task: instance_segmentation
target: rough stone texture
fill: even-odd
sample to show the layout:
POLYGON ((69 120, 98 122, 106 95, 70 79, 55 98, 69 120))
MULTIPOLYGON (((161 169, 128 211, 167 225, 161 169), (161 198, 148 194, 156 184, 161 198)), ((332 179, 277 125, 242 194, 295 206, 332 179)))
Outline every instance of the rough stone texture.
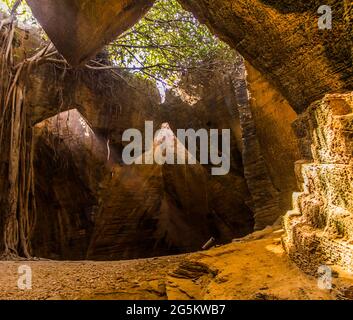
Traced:
POLYGON ((353 149, 352 145, 353 123, 353 93, 328 95, 321 101, 313 104, 298 120, 294 125, 303 145, 303 161, 297 162, 296 169, 298 180, 302 185, 302 192, 293 194, 293 210, 288 212, 285 218, 286 237, 284 242, 288 252, 298 263, 309 271, 316 272, 317 265, 325 263, 334 263, 349 271, 353 270, 352 222, 353 202, 353 149))
POLYGON ((215 1, 201 0, 180 0, 184 7, 192 12, 214 32, 236 49, 277 88, 297 112, 302 112, 313 102, 330 92, 339 92, 353 89, 352 50, 352 25, 353 7, 351 1, 332 0, 326 1, 324 5, 331 5, 333 12, 333 30, 319 30, 317 9, 324 4, 319 0, 280 1, 266 0, 219 0, 215 1))
MULTIPOLYGON (((196 251, 212 237, 216 238, 216 243, 222 243, 229 242, 236 234, 245 235, 253 229, 252 213, 245 203, 248 196, 247 186, 243 177, 234 175, 217 178, 211 177, 206 168, 199 164, 193 165, 139 165, 115 167, 110 181, 106 183, 107 191, 103 197, 101 209, 98 215, 94 233, 88 253, 87 259, 111 259, 115 260, 142 257, 149 257, 174 253, 196 251)), ((186 151, 169 128, 169 136, 178 147, 178 153, 186 151)), ((156 138, 154 145, 155 150, 160 148, 160 144, 156 138)))
POLYGON ((242 156, 244 168, 244 175, 246 179, 252 199, 255 222, 255 230, 262 229, 269 225, 272 225, 281 215, 279 203, 279 192, 274 187, 266 165, 256 131, 256 127, 251 108, 247 83, 245 73, 245 66, 241 66, 238 74, 232 74, 234 90, 236 98, 239 115, 239 120, 242 133, 242 156))
POLYGON ((111 0, 107 1, 95 0, 26 0, 30 6, 34 15, 38 20, 56 47, 67 60, 71 64, 77 66, 91 58, 105 45, 131 27, 144 15, 151 6, 153 2, 152 0, 111 0))
POLYGON ((145 119, 150 119, 155 106, 159 104, 160 98, 157 90, 151 83, 137 79, 128 74, 123 73, 118 77, 107 71, 77 70, 62 70, 51 64, 47 64, 38 67, 29 77, 27 91, 30 111, 33 125, 67 110, 76 109, 82 114, 94 130, 104 133, 112 130, 111 135, 117 139, 121 138, 121 131, 134 126, 139 129, 143 129, 145 119))
POLYGON ((298 190, 294 166, 295 162, 301 159, 301 155, 297 137, 292 127, 292 123, 297 119, 297 115, 288 102, 263 75, 248 63, 246 63, 247 78, 248 88, 250 96, 250 105, 252 116, 256 129, 256 134, 266 166, 274 188, 279 191, 279 205, 281 213, 289 210, 292 206, 292 193, 298 190))
POLYGON ((296 118, 296 114, 275 89, 252 68, 248 65, 247 85, 244 81, 245 75, 238 76, 238 68, 244 64, 240 61, 215 72, 211 75, 200 72, 190 73, 180 86, 187 99, 194 101, 192 107, 178 98, 171 96, 167 96, 167 101, 161 109, 166 120, 172 124, 183 125, 187 124, 193 128, 213 128, 217 129, 231 128, 232 136, 231 144, 233 169, 245 167, 243 172, 251 197, 249 204, 255 214, 255 228, 260 229, 272 224, 277 218, 285 213, 291 206, 291 193, 296 190, 296 182, 294 172, 294 161, 300 159, 295 140, 294 134, 289 123, 296 118), (242 90, 237 93, 236 87, 243 80, 242 90), (264 90, 268 91, 269 99, 262 99, 264 90), (282 110, 280 114, 274 114, 273 110, 278 109, 282 110), (250 90, 250 95, 252 99, 249 104, 249 96, 246 87, 250 90), (287 145, 288 140, 292 140, 294 145, 287 145), (282 169, 280 175, 278 168, 282 169), (287 178, 283 177, 284 173, 287 178))
POLYGON ((107 160, 107 151, 106 142, 94 134, 82 117, 77 111, 69 111, 44 121, 35 127, 36 147, 35 157, 37 218, 32 238, 33 256, 55 259, 84 259, 92 233, 94 224, 94 214, 97 210, 99 205, 99 198, 102 188, 100 182, 105 176, 110 174, 110 164, 107 160))
POLYGON ((242 164, 241 152, 239 148, 240 130, 235 98, 228 78, 215 72, 213 82, 200 89, 199 101, 193 106, 173 94, 168 92, 166 103, 161 104, 147 83, 136 81, 129 85, 122 79, 113 79, 110 73, 93 72, 66 74, 56 80, 57 86, 44 91, 44 84, 55 74, 52 68, 43 66, 38 81, 33 74, 32 88, 27 99, 33 107, 36 122, 55 111, 76 107, 93 130, 93 137, 85 137, 86 131, 79 124, 80 116, 72 111, 36 126, 39 134, 37 169, 40 210, 39 224, 33 242, 35 255, 61 259, 71 259, 73 255, 95 259, 121 259, 191 251, 199 249, 212 236, 220 243, 228 242, 233 238, 245 235, 253 230, 252 204, 242 164), (156 130, 159 123, 168 122, 173 129, 184 128, 232 128, 231 153, 231 173, 223 178, 210 176, 210 166, 145 166, 125 167, 120 160, 121 152, 125 144, 121 142, 122 131, 129 128, 137 128, 143 132, 145 119, 154 121, 156 130), (53 220, 49 235, 45 228, 49 218, 53 220), (108 140, 111 153, 111 160, 107 163, 107 148, 108 140), (96 223, 94 227, 88 217, 93 211, 96 223), (179 234, 189 234, 181 238, 179 234))

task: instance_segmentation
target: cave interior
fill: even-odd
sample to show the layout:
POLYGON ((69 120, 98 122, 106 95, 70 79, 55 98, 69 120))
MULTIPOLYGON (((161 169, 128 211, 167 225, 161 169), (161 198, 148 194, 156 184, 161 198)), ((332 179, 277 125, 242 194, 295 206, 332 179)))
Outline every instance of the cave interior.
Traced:
MULTIPOLYGON (((147 17, 156 4, 151 0, 72 1, 27 0, 37 25, 29 27, 4 12, 0 12, 1 24, 1 154, 0 219, 0 251, 4 260, 20 257, 31 259, 116 261, 182 254, 222 246, 268 228, 279 228, 283 232, 281 244, 289 257, 308 273, 313 273, 323 263, 335 264, 348 271, 353 267, 353 127, 352 4, 347 1, 328 1, 335 11, 334 29, 320 31, 317 26, 319 1, 310 1, 228 0, 180 0, 175 2, 213 36, 231 58, 213 56, 196 67, 181 71, 174 87, 136 75, 136 65, 121 70, 112 61, 110 44, 120 36, 127 34, 147 17), (128 143, 123 137, 126 130, 134 128, 145 134, 146 122, 153 122, 155 131, 164 127, 176 142, 178 129, 230 131, 229 172, 225 175, 212 175, 212 165, 201 162, 199 147, 195 164, 125 164, 122 154, 128 143)), ((141 158, 151 152, 150 146, 142 145, 141 158)), ((156 137, 151 147, 160 147, 156 137)), ((203 46, 200 40, 195 39, 196 46, 203 46)), ((217 154, 222 154, 221 143, 217 154)))

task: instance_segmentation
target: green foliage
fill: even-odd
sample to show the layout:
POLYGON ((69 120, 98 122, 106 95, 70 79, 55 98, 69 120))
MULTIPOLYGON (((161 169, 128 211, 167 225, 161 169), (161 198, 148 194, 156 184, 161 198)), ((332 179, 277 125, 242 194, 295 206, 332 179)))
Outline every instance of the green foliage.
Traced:
MULTIPOLYGON (((24 22, 28 24, 37 24, 37 23, 33 16, 29 7, 25 1, 22 1, 17 9, 17 17, 19 21, 24 22)), ((16 2, 16 0, 1 0, 0 3, 0 10, 2 10, 9 14, 10 14, 12 9, 14 6, 16 2)))
MULTIPOLYGON (((107 47, 110 59, 115 66, 127 70, 140 76, 171 87, 177 84, 181 74, 185 73, 191 69, 211 69, 216 59, 224 61, 235 60, 237 56, 229 47, 210 32, 206 26, 200 24, 196 18, 189 12, 183 9, 177 0, 157 0, 155 4, 144 18, 107 47)), ((18 20, 30 24, 37 24, 26 2, 22 1, 17 11, 18 20)), ((10 12, 17 0, 0 0, 0 9, 10 12)))
POLYGON ((8 12, 10 12, 12 7, 13 7, 14 3, 15 5, 16 0, 2 0, 1 3, 2 1, 2 6, 7 8, 8 12))
POLYGON ((222 57, 222 59, 235 59, 234 53, 228 46, 213 35, 206 26, 200 24, 196 18, 189 12, 184 10, 176 0, 158 0, 146 16, 132 28, 107 47, 110 57, 115 65, 129 70, 140 75, 163 83, 169 86, 175 85, 180 77, 180 74, 187 72, 188 69, 201 68, 199 67, 207 68, 211 67, 208 63, 213 64, 216 57, 222 57))

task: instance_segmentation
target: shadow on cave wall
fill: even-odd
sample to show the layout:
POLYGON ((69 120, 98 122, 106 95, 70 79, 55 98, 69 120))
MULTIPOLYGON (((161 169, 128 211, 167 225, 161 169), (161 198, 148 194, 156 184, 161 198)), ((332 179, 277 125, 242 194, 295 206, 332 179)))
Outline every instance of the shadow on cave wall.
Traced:
POLYGON ((132 88, 125 85, 116 90, 115 82, 106 82, 112 88, 91 83, 96 78, 92 75, 82 82, 83 86, 74 86, 82 106, 94 125, 95 131, 76 109, 66 112, 45 121, 36 126, 37 138, 36 167, 38 195, 38 221, 32 242, 34 255, 46 258, 76 260, 82 259, 103 260, 114 260, 147 257, 197 251, 213 236, 219 245, 251 233, 255 227, 250 196, 244 176, 237 121, 236 102, 229 84, 219 85, 223 75, 214 75, 211 87, 202 88, 202 97, 196 105, 192 106, 170 93, 167 94, 167 101, 161 105, 150 105, 149 99, 134 101, 140 112, 130 103, 132 88), (173 129, 182 128, 232 128, 231 157, 231 171, 228 176, 214 177, 210 175, 210 167, 201 165, 191 166, 168 165, 164 166, 123 166, 119 156, 124 145, 120 143, 122 131, 132 126, 142 127, 145 120, 153 120, 157 124, 169 120, 173 129), (109 140, 110 156, 107 161, 107 144, 109 140), (97 109, 96 98, 101 106, 97 109))

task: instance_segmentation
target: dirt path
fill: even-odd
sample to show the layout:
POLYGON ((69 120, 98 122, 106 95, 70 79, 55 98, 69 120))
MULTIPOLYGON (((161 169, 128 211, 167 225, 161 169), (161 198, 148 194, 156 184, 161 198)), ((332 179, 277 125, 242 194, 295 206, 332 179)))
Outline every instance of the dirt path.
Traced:
POLYGON ((0 299, 149 299, 291 299, 333 299, 337 296, 331 291, 319 289, 315 278, 305 275, 289 260, 283 251, 280 241, 281 234, 277 231, 266 235, 262 235, 238 242, 195 254, 128 261, 108 262, 60 262, 42 261, 25 263, 33 269, 33 289, 26 291, 21 291, 17 288, 18 268, 23 262, 0 262, 0 299))

